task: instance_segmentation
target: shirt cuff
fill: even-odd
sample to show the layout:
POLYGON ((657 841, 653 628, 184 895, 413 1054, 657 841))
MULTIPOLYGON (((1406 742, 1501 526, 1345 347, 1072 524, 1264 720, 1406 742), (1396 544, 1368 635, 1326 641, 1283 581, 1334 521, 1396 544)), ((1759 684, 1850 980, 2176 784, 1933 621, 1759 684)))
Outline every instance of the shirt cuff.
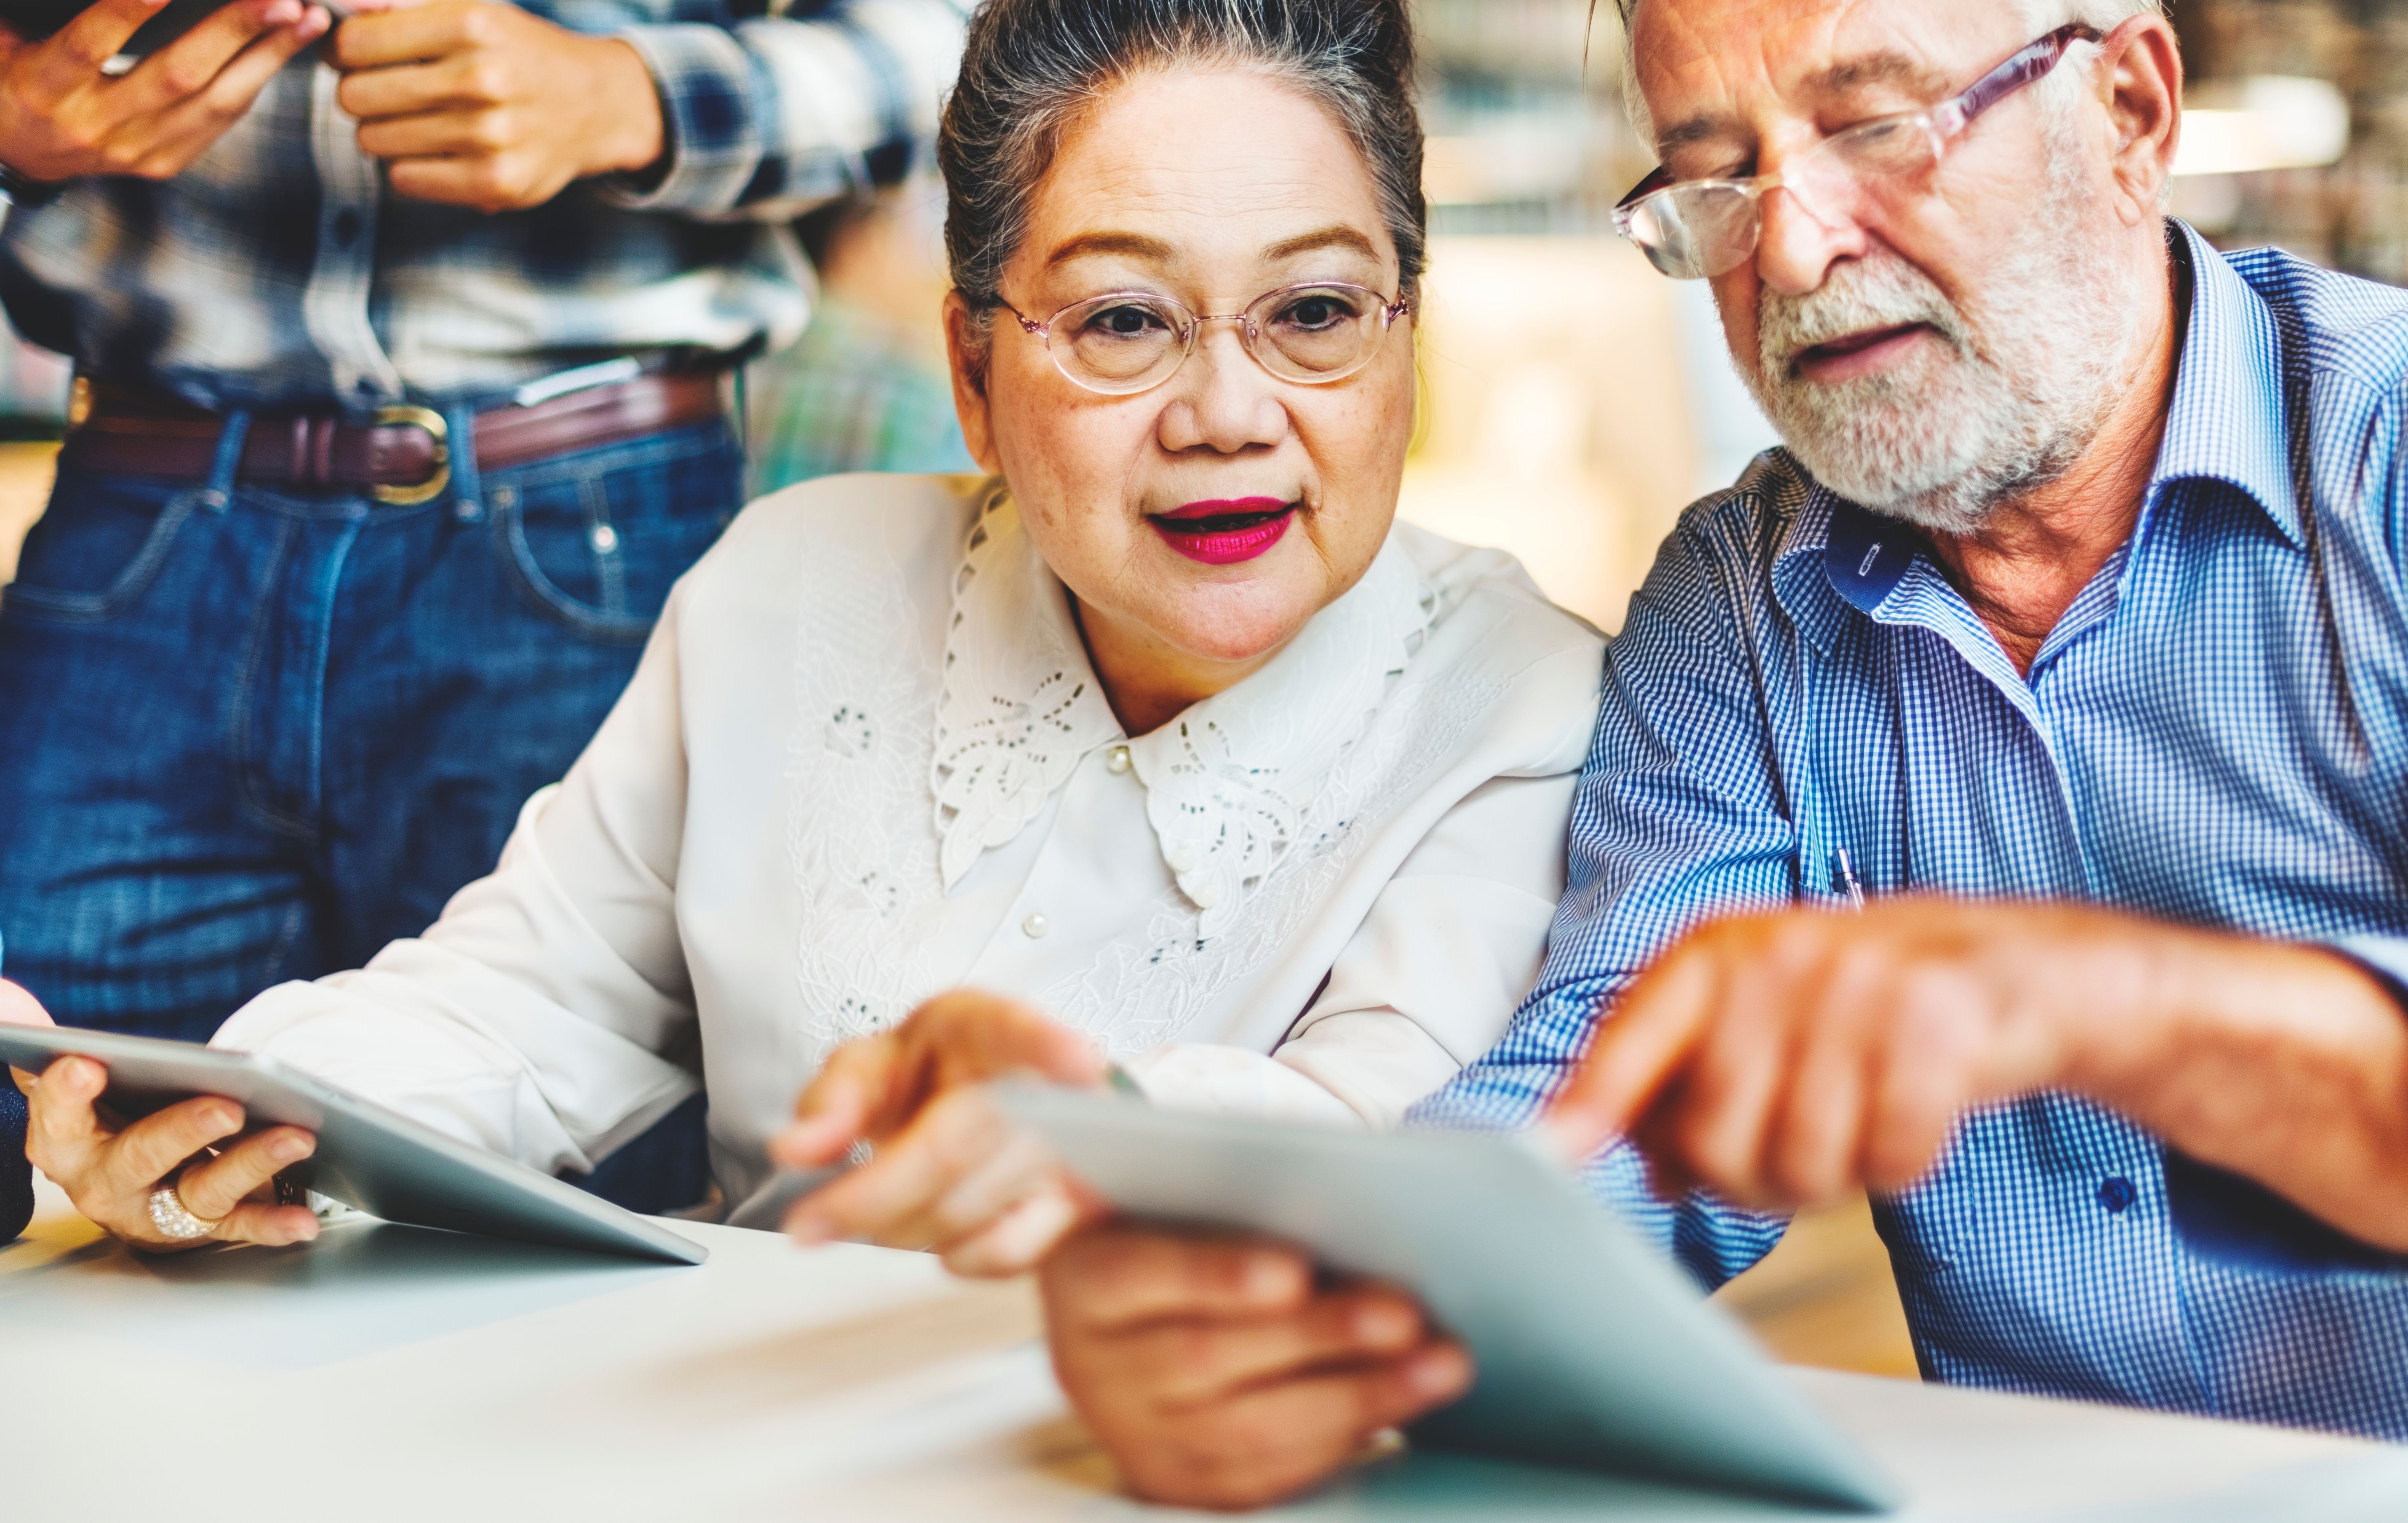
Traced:
POLYGON ((604 201, 622 207, 709 214, 726 212, 738 206, 761 165, 763 146, 755 95, 756 69, 751 56, 730 30, 710 24, 666 24, 628 28, 613 35, 635 49, 651 73, 660 102, 664 131, 664 160, 645 172, 603 176, 595 183, 604 201))
POLYGON ((2323 945, 2351 960, 2384 984, 2390 996, 2408 1015, 2408 938, 2373 934, 2339 937, 2323 945))

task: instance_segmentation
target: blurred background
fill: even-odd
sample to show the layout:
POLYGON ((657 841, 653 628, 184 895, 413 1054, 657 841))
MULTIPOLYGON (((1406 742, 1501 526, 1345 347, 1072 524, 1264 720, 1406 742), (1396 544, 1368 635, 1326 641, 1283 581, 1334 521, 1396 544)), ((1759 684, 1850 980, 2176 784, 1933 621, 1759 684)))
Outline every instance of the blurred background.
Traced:
MULTIPOLYGON (((1405 516, 1454 536, 1514 550, 1554 598, 1610 631, 1679 509, 1731 477, 1771 436, 1731 371, 1703 285, 1662 280, 1610 232, 1607 210, 1653 162, 1627 126, 1619 97, 1622 41, 1614 5, 1579 0, 1420 0, 1434 249, 1420 336, 1424 411, 1405 489, 1405 516)), ((2387 281, 2408 282, 2408 0, 2172 0, 2191 82, 2173 207, 2223 247, 2273 243, 2312 260, 2387 281)), ((798 347, 752 366, 745 390, 756 490, 834 471, 967 469, 944 376, 936 312, 942 291, 941 194, 924 172, 876 202, 828 208, 799 226, 824 285, 818 318, 798 347)), ((1803 1361, 1908 1374, 1914 1368, 1886 1267, 1862 1203, 1805 1221, 1775 1257, 1724 1293, 1778 1352, 1803 1361)), ((0 334, 0 584, 7 581, 19 538, 41 509, 69 382, 58 361, 0 334)))
MULTIPOLYGON (((1660 280, 1611 233, 1606 211, 1653 161, 1627 126, 1620 99, 1622 39, 1614 6, 1578 0, 1417 0, 1426 64, 1427 173, 1436 236, 1421 344, 1425 411, 1406 491, 1405 515, 1446 534, 1516 550, 1555 598, 1611 631, 1664 533, 1685 502, 1729 478, 1770 436, 1728 367, 1703 287, 1660 280)), ((2322 263, 2394 282, 2408 281, 2408 0, 2172 0, 2192 84, 2174 209, 2224 246, 2273 243, 2322 263)), ((747 389, 756 489, 844 469, 948 470, 968 467, 947 395, 934 311, 942 290, 940 192, 924 173, 874 203, 830 207, 799 227, 824 282, 819 318, 797 347, 752 366, 747 389)), ((0 583, 47 490, 50 450, 66 411, 68 377, 54 359, 0 334, 0 583)))

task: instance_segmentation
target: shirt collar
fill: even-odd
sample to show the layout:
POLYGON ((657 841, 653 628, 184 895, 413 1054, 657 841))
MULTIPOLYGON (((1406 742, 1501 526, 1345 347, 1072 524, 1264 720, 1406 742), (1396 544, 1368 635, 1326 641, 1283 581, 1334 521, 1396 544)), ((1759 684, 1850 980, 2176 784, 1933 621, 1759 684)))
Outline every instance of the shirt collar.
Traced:
POLYGON ((1121 730, 1087 658, 1065 590, 1024 532, 1015 508, 998 481, 982 501, 954 578, 953 614, 947 635, 931 773, 942 881, 953 889, 983 851, 1008 843, 1039 815, 1088 751, 1120 737, 1121 730))
MULTIPOLYGON (((1393 535, 1358 583, 1321 611, 1261 670, 1128 745, 1135 772, 1148 790, 1147 814, 1165 861, 1199 916, 1198 937, 1215 935, 1303 833, 1309 809, 1427 631, 1435 602, 1411 559, 1393 535)), ((982 506, 956 580, 932 767, 942 876, 950 889, 985 850, 1009 842, 1036 818, 1090 750, 1125 738, 1083 649, 1065 591, 1025 532, 1009 497, 998 489, 982 506)))
POLYGON ((2212 479, 2233 486, 2256 503, 2293 547, 2304 546, 2303 516, 2290 458, 2291 417, 2283 384, 2281 335, 2272 308, 2216 251, 2186 224, 2169 218, 2169 241, 2175 258, 2188 264, 2192 294, 2184 347, 2147 502, 2153 508, 2166 486, 2186 479, 2212 479))
MULTIPOLYGON (((2282 389, 2279 334, 2268 305, 2218 253, 2186 224, 2169 218, 2169 244, 2191 272, 2191 306, 2163 435, 2135 537, 2144 533, 2164 491, 2177 481, 2205 479, 2229 484, 2248 497, 2295 547, 2303 543, 2300 502, 2288 463, 2288 410, 2282 389)), ((1919 531, 1837 496, 1793 465, 1809 486, 1777 556, 1776 585, 1787 608, 1827 649, 1829 633, 1801 593, 1810 565, 1842 601, 1869 617, 1904 581, 1927 544, 1919 531)))

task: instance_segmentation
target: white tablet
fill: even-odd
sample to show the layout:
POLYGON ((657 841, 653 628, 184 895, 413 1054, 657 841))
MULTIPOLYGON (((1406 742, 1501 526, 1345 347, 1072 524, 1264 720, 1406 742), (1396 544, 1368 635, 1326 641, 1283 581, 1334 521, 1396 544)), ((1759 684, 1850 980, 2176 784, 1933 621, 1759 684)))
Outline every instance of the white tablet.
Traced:
POLYGON ((139 1117, 194 1095, 218 1095, 243 1104, 249 1125, 293 1124, 317 1133, 316 1154, 292 1171, 309 1189, 389 1221, 673 1263, 700 1264, 708 1249, 666 1228, 514 1160, 454 1141, 391 1109, 350 1094, 268 1059, 178 1042, 79 1030, 0 1025, 0 1062, 35 1073, 66 1054, 87 1057, 107 1065, 110 1081, 103 1103, 124 1117, 139 1117))
POLYGON ((1069 1169, 1130 1217, 1169 1224, 1250 1231, 1298 1243, 1328 1267, 1408 1287, 1471 1353, 1478 1373, 1470 1394, 1414 1427, 1417 1444, 1624 1473, 1634 1473, 1859 1510, 1896 1506, 1899 1493, 1869 1459, 1804 1404, 1734 1321, 1527 1138, 1437 1132, 1371 1134, 1179 1113, 1119 1096, 1016 1082, 995 1087, 1005 1112, 1044 1135, 1069 1169))

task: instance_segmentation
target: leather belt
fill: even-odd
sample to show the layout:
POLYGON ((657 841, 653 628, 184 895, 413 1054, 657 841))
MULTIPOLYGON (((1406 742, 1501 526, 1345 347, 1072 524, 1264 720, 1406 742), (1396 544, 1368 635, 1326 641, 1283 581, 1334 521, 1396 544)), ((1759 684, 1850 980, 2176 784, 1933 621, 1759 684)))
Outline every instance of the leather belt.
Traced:
MULTIPOLYGON (((254 414, 246 436, 237 473, 239 480, 316 491, 356 489, 382 503, 407 505, 432 500, 450 484, 452 445, 443 415, 422 406, 380 408, 364 422, 306 412, 254 414)), ((720 372, 687 371, 642 377, 579 391, 527 406, 507 406, 480 413, 472 420, 474 458, 480 471, 511 467, 719 418, 725 410, 720 372)), ((195 480, 208 477, 224 423, 222 417, 140 389, 79 381, 77 416, 62 452, 63 469, 195 480)))

